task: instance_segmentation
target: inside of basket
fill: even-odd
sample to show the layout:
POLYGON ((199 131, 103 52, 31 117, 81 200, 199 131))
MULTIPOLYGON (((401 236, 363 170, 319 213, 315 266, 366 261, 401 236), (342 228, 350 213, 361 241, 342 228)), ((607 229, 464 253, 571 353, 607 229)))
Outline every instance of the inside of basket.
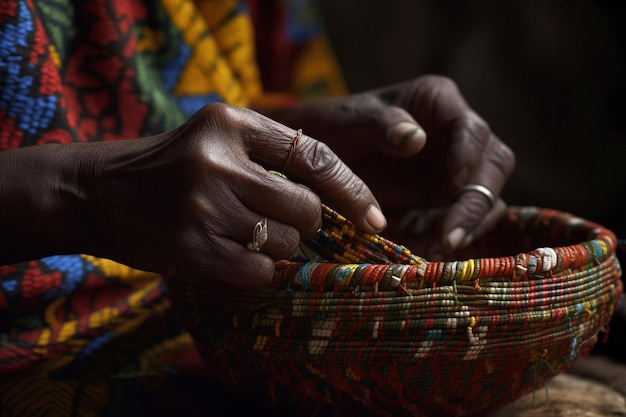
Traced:
POLYGON ((491 230, 468 247, 449 256, 456 259, 511 256, 520 253, 528 252, 540 247, 560 247, 580 244, 612 233, 599 225, 571 214, 550 209, 529 207, 511 207, 495 228, 491 230))
MULTIPOLYGON (((495 227, 468 247, 437 259, 429 257, 429 244, 434 238, 442 235, 440 228, 445 211, 427 215, 427 221, 417 218, 419 229, 405 228, 399 233, 393 230, 387 230, 379 236, 366 235, 358 230, 344 218, 331 210, 325 212, 323 229, 313 243, 313 250, 323 260, 337 260, 337 255, 351 251, 351 255, 360 256, 367 251, 367 258, 360 262, 384 263, 376 256, 380 255, 392 263, 410 263, 398 258, 398 253, 405 251, 411 256, 431 261, 446 261, 473 258, 513 256, 543 247, 558 247, 576 245, 601 237, 612 236, 611 232, 597 224, 564 212, 546 208, 528 207, 509 207, 505 215, 495 227), (380 237, 384 242, 376 241, 380 237)), ((339 261, 353 263, 348 259, 339 261)))

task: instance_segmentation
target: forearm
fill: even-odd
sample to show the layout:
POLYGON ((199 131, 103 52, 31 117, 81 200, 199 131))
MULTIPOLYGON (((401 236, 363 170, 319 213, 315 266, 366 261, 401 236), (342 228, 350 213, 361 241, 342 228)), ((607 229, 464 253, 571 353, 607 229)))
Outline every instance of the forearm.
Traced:
POLYGON ((55 254, 79 252, 84 246, 85 238, 85 201, 86 186, 79 175, 84 158, 82 154, 85 148, 80 145, 51 145, 28 147, 0 152, 0 265, 39 258, 55 254))

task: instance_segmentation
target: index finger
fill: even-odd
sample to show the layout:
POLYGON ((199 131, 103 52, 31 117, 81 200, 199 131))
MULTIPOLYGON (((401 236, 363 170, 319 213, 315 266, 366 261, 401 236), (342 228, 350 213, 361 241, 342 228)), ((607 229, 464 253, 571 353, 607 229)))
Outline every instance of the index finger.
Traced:
POLYGON ((378 203, 368 186, 325 144, 304 135, 293 152, 291 161, 286 168, 287 175, 308 185, 335 209, 344 215, 363 230, 370 233, 377 233, 384 229, 386 222, 378 203))
POLYGON ((262 116, 261 125, 252 131, 257 132, 254 137, 243 135, 250 158, 271 169, 280 170, 290 179, 305 185, 319 195, 322 201, 344 215, 358 227, 369 233, 377 233, 383 230, 386 225, 386 220, 376 199, 367 185, 325 144, 297 131, 262 116))
POLYGON ((468 175, 465 183, 458 189, 465 192, 457 192, 453 203, 444 221, 443 226, 444 241, 449 249, 454 249, 466 246, 496 223, 505 210, 505 204, 499 197, 502 190, 514 166, 514 155, 508 147, 492 136, 488 147, 477 165, 468 175))

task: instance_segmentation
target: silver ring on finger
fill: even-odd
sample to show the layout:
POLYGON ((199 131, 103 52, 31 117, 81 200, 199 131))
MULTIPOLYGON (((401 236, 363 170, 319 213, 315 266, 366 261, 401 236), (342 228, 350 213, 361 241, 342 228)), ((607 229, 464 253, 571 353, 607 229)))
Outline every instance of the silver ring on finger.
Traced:
POLYGON ((478 184, 468 184, 461 187, 457 190, 455 194, 455 198, 457 198, 462 194, 466 192, 476 192, 484 196, 488 203, 489 209, 493 208, 495 202, 495 198, 492 192, 486 187, 482 185, 478 184))
POLYGON ((267 221, 267 217, 263 216, 255 225, 253 230, 253 234, 252 241, 246 244, 248 249, 254 251, 262 251, 262 245, 267 241, 268 237, 267 221))

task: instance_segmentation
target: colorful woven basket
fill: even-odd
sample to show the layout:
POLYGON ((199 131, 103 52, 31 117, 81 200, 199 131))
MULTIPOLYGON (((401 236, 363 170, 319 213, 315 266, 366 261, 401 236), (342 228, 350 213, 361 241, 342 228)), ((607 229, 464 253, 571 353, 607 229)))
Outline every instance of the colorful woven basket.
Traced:
POLYGON ((586 356, 608 323, 622 294, 621 269, 615 254, 616 239, 612 232, 597 224, 558 211, 528 207, 511 207, 497 227, 454 261, 428 262, 380 236, 361 233, 341 216, 325 207, 323 229, 308 246, 321 260, 294 259, 277 262, 273 286, 252 293, 214 286, 209 283, 171 283, 171 296, 215 377, 243 396, 253 396, 293 415, 410 416, 482 416, 545 384, 579 358, 586 356))

